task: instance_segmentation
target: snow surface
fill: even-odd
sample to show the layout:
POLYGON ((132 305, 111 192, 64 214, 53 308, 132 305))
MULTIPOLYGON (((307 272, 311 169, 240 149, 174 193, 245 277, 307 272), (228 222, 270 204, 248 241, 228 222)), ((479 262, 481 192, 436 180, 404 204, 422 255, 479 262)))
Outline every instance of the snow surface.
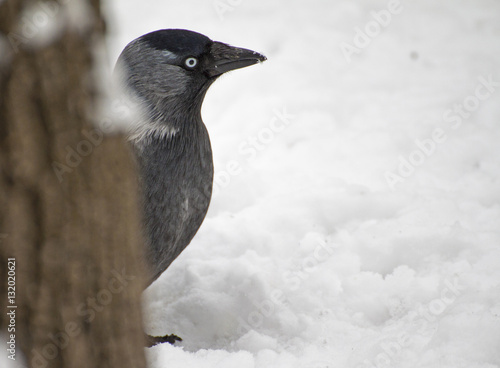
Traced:
POLYGON ((184 28, 198 31, 220 41, 262 52, 270 59, 263 64, 232 72, 214 84, 206 99, 202 113, 211 135, 217 174, 217 186, 207 218, 191 245, 144 295, 145 321, 149 334, 177 334, 185 340, 180 344, 156 346, 146 351, 151 367, 299 367, 304 368, 349 367, 449 367, 490 368, 500 366, 500 2, 491 0, 353 1, 175 1, 107 1, 106 9, 110 17, 110 65, 128 42, 140 35, 160 28, 184 28), (354 45, 369 44, 346 58, 346 44, 354 45), (367 40, 359 35, 357 27, 374 35, 367 40))

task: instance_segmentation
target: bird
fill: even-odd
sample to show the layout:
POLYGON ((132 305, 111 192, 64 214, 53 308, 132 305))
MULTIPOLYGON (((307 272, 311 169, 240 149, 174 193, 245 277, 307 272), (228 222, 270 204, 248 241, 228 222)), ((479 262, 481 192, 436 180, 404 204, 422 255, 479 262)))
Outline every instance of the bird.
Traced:
POLYGON ((145 243, 144 256, 147 273, 147 287, 161 275, 190 243, 200 227, 206 215, 211 199, 214 171, 211 143, 208 132, 201 115, 201 108, 208 88, 224 73, 263 62, 268 59, 263 55, 251 50, 232 46, 211 39, 203 34, 183 29, 161 29, 138 37, 125 47, 118 58, 115 68, 128 99, 136 111, 134 126, 128 137, 137 163, 145 243))

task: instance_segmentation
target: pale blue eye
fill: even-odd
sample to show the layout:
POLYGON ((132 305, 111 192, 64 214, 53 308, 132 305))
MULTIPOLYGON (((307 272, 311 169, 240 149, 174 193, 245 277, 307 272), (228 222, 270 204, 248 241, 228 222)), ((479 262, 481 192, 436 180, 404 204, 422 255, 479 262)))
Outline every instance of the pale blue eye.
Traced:
POLYGON ((186 59, 185 62, 186 67, 190 68, 194 68, 197 65, 198 61, 197 59, 193 57, 190 57, 186 59))

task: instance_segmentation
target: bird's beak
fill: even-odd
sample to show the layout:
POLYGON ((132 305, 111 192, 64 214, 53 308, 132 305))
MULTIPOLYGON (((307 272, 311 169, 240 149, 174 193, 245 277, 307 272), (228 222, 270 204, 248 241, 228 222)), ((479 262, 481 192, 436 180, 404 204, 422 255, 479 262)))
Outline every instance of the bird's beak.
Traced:
POLYGON ((209 59, 205 68, 205 72, 210 78, 218 76, 226 72, 245 67, 267 60, 265 56, 257 52, 251 50, 230 46, 226 44, 218 42, 213 42, 210 52, 211 57, 209 59))

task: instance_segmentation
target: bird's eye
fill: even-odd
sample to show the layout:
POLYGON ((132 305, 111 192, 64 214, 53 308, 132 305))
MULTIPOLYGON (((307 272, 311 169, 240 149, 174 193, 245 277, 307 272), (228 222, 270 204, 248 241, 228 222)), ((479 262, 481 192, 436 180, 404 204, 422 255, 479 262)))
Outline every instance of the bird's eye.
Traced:
POLYGON ((198 60, 194 57, 188 57, 185 61, 184 63, 186 67, 190 68, 194 68, 198 63, 198 60))

